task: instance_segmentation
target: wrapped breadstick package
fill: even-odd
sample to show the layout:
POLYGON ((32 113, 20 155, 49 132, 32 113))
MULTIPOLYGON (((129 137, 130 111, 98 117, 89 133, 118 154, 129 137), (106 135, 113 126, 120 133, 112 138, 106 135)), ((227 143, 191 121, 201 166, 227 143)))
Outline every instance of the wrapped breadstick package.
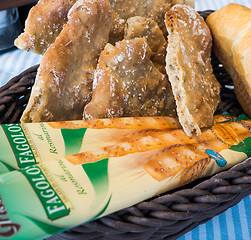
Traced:
MULTIPOLYGON (((115 144, 128 139, 145 135, 153 129, 176 129, 181 127, 177 118, 169 117, 151 117, 147 118, 122 118, 90 120, 44 123, 16 124, 9 124, 0 126, 0 174, 13 170, 21 168, 38 163, 41 161, 47 161, 62 156, 72 155, 81 152, 97 148, 102 146, 115 144)), ((215 116, 215 122, 227 120, 225 116, 215 116)))
POLYGON ((36 164, 42 161, 48 161, 56 158, 60 156, 65 156, 74 154, 106 145, 117 143, 128 138, 132 138, 135 136, 139 136, 147 133, 144 129, 170 129, 181 128, 177 118, 167 117, 157 118, 159 117, 153 117, 149 118, 139 118, 107 119, 60 122, 44 123, 18 124, 8 124, 0 126, 0 173, 4 173, 13 170, 36 164))
MULTIPOLYGON (((189 138, 179 126, 174 118, 135 118, 107 120, 95 120, 96 123, 88 121, 44 123, 25 125, 3 125, 1 131, 5 133, 10 144, 5 143, 6 149, 1 148, 0 153, 6 154, 8 148, 12 148, 12 155, 17 156, 14 147, 15 140, 11 141, 6 129, 12 126, 12 132, 15 128, 21 127, 35 157, 37 161, 23 166, 18 166, 19 170, 14 170, 0 175, 0 187, 2 216, 0 238, 25 239, 41 239, 130 206, 142 201, 190 182, 198 178, 208 176, 228 168, 244 160, 251 155, 251 121, 244 117, 233 118, 225 116, 216 116, 214 125, 210 128, 202 129, 201 135, 189 138), (66 146, 59 150, 64 137, 55 137, 60 129, 74 130, 85 129, 93 134, 82 136, 82 145, 74 151, 66 151, 66 146), (55 146, 58 153, 53 159, 42 143, 37 143, 32 136, 42 131, 40 126, 46 126, 48 136, 45 142, 50 142, 49 147, 55 146), (104 133, 104 129, 108 133, 102 137, 97 132, 104 133), (85 142, 86 146, 90 140, 90 145, 86 149, 82 146, 85 142), (115 135, 108 134, 111 130, 116 131, 115 135), (91 144, 92 137, 97 145, 91 144), (172 127, 168 127, 167 123, 171 123, 172 127), (51 145, 54 140, 56 145, 51 145), (110 138, 109 142, 104 140, 110 138), (122 133, 127 130, 126 134, 122 133)), ((68 136, 67 141, 74 145, 74 134, 68 136)), ((17 131, 16 135, 24 136, 17 131)), ((41 139, 46 136, 42 134, 41 139)))

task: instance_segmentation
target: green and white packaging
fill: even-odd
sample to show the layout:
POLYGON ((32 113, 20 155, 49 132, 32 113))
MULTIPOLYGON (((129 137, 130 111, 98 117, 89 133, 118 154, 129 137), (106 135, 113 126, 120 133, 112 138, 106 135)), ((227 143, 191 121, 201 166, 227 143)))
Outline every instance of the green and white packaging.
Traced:
MULTIPOLYGON (((180 172, 175 175, 160 182, 154 179, 145 171, 141 162, 151 152, 147 153, 138 153, 116 158, 104 159, 98 162, 80 165, 73 165, 63 158, 60 158, 40 164, 29 166, 25 168, 0 175, 0 179, 1 183, 0 187, 1 201, 0 238, 23 239, 42 239, 51 235, 56 234, 83 223, 91 221, 108 214, 130 206, 161 193, 182 185, 184 178, 181 182, 182 175, 180 172)), ((225 150, 222 154, 225 159, 229 158, 224 168, 227 168, 240 161, 246 159, 247 155, 237 151, 229 150, 225 150)), ((208 176, 223 169, 212 159, 206 166, 205 170, 200 175, 200 177, 208 176)))
POLYGON ((113 138, 101 130, 91 131, 93 138, 86 134, 86 128, 84 135, 79 133, 80 142, 76 147, 74 143, 78 138, 67 136, 70 148, 61 146, 66 146, 61 130, 51 130, 49 124, 44 131, 45 124, 32 124, 32 133, 25 134, 33 137, 32 141, 24 139, 23 132, 30 131, 28 124, 21 129, 17 124, 5 125, 1 130, 1 137, 12 135, 13 143, 1 146, 1 160, 7 157, 12 150, 13 158, 12 169, 5 168, 11 171, 0 174, 0 239, 42 239, 125 208, 162 193, 181 186, 197 178, 208 176, 228 168, 242 161, 251 156, 250 120, 230 125, 236 128, 229 128, 228 123, 217 126, 210 132, 216 134, 216 138, 211 140, 213 144, 216 140, 230 146, 218 151, 214 150, 213 145, 208 144, 208 149, 202 151, 198 149, 204 149, 207 139, 194 146, 203 157, 190 164, 191 159, 189 153, 192 148, 187 147, 187 154, 183 154, 187 145, 176 145, 144 152, 138 152, 118 157, 111 157, 90 163, 74 165, 60 154, 73 153, 84 150, 86 146, 90 149, 107 144, 104 139, 114 142, 113 138), (161 166, 159 174, 165 174, 159 179, 145 166, 155 160, 160 165, 165 162, 167 166, 164 170, 161 166), (16 159, 18 155, 21 159, 22 166, 18 165, 16 159), (49 132, 49 128, 51 133, 42 135, 41 131, 49 132), (181 154, 176 162, 176 153, 181 154), (173 175, 168 173, 167 170, 173 171, 173 175), (230 145, 237 140, 238 144, 230 145), (88 146, 87 139, 91 140, 88 146), (17 167, 20 170, 12 170, 17 167), (34 158, 35 164, 31 163, 34 158), (235 134, 239 131, 239 135, 235 134), (25 145, 29 142, 29 146, 25 145))
POLYGON ((112 144, 122 137, 132 133, 136 130, 118 129, 93 129, 89 128, 63 129, 57 129, 53 128, 47 123, 32 123, 28 124, 8 124, 0 126, 0 174, 35 164, 45 161, 49 161, 58 157, 62 157, 97 148, 108 144, 112 144))
MULTIPOLYGON (((98 148, 103 146, 107 146, 118 142, 127 138, 136 137, 140 135, 142 129, 131 129, 109 128, 110 121, 105 119, 100 120, 94 120, 94 122, 90 124, 88 128, 80 126, 88 125, 86 120, 65 122, 45 123, 11 124, 0 125, 0 174, 35 164, 45 161, 49 161, 58 157, 62 157, 98 148), (105 127, 101 129, 95 129, 95 123, 105 127), (68 127, 60 127, 62 123, 68 127), (69 125, 76 126, 69 129, 69 125), (59 127, 53 127, 56 123, 59 127)), ((127 127, 131 124, 138 125, 146 123, 148 127, 156 125, 159 125, 158 122, 164 123, 166 128, 177 128, 176 123, 178 121, 169 117, 165 118, 130 118, 116 119, 117 126, 122 125, 127 127), (164 122, 166 118, 168 122, 164 122)), ((226 118, 222 116, 216 116, 215 121, 222 121, 226 118)))

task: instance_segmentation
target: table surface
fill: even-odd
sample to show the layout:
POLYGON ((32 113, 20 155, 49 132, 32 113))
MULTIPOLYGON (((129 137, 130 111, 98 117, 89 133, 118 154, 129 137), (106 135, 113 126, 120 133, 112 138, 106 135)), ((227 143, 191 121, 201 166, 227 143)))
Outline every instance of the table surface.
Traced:
MULTIPOLYGON (((227 240, 251 240, 251 195, 245 198, 238 204, 204 224, 200 225, 191 231, 179 238, 179 240, 191 240, 189 239, 208 240, 218 239, 227 240)), ((0 86, 4 85, 8 80, 22 72, 24 70, 36 64, 40 63, 42 57, 36 54, 15 49, 3 52, 0 52, 0 86)), ((196 10, 205 10, 209 9, 218 10, 223 6, 231 2, 238 3, 251 8, 251 0, 195 0, 195 6, 196 10)), ((0 0, 0 6, 5 2, 18 2, 13 0, 0 0)), ((31 0, 27 0, 27 3, 33 1, 31 0)))

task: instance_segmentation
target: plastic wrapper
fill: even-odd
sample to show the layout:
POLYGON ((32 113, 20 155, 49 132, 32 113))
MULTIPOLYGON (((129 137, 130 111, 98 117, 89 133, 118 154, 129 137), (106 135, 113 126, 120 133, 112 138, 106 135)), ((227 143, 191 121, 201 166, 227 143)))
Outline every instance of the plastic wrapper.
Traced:
MULTIPOLYGON (((21 168, 38 163, 42 161, 48 161, 61 156, 62 157, 98 148, 103 146, 115 144, 138 137, 145 137, 149 132, 158 130, 177 129, 181 128, 177 118, 167 117, 152 117, 150 118, 144 118, 102 119, 94 120, 61 122, 43 123, 19 124, 9 124, 0 126, 0 174, 21 168)), ((229 118, 226 116, 215 116, 215 122, 225 121, 229 118)))
MULTIPOLYGON (((201 136, 194 138, 188 138, 178 124, 174 127, 155 129, 151 123, 152 128, 141 123, 154 120, 150 118, 137 119, 137 125, 125 125, 128 129, 122 126, 126 119, 117 119, 117 125, 108 125, 107 128, 94 129, 98 125, 87 125, 88 121, 29 124, 21 126, 35 158, 35 163, 27 160, 27 164, 19 166, 14 160, 20 156, 29 156, 15 151, 15 144, 27 144, 21 141, 22 135, 19 130, 15 134, 20 136, 20 142, 16 141, 11 142, 7 128, 15 126, 16 131, 20 125, 5 125, 2 129, 0 156, 7 158, 7 152, 9 151, 12 164, 5 161, 3 165, 11 166, 11 171, 0 174, 1 213, 0 226, 0 238, 25 239, 41 239, 130 206, 159 194, 181 186, 198 178, 208 176, 228 168, 244 160, 251 155, 251 135, 250 131, 251 121, 242 116, 232 120, 219 115, 214 126, 209 129, 203 129, 201 136), (66 142, 73 146, 68 149, 65 145, 65 141, 61 133, 62 129, 74 131, 66 138, 66 142), (89 135, 79 134, 78 139, 73 133, 78 133, 81 129, 85 129, 85 134, 90 128, 89 135), (48 134, 41 134, 41 126, 46 126, 48 134), (57 150, 57 154, 51 155, 50 149, 57 150), (2 138, 4 134, 9 137, 6 144, 6 138, 2 138), (4 141, 6 147, 1 147, 4 141), (77 147, 76 142, 80 142, 77 147)), ((127 120, 135 123, 136 118, 127 120)), ((163 122, 163 118, 159 118, 157 121, 163 122)), ((172 122, 177 122, 174 118, 172 122)))
POLYGON ((135 118, 111 119, 105 119, 81 121, 58 122, 46 123, 16 124, 8 124, 0 126, 0 174, 31 165, 44 161, 48 161, 56 158, 60 156, 65 156, 107 145, 119 142, 126 138, 133 138, 134 136, 143 135, 142 130, 147 129, 172 129, 181 128, 177 119, 170 117, 135 118))

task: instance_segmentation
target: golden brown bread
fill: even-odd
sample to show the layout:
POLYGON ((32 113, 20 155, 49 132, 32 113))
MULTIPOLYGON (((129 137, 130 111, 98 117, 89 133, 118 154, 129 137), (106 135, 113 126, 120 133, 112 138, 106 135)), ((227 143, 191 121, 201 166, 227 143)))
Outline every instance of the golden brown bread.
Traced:
POLYGON ((124 40, 116 43, 116 45, 107 44, 105 50, 101 52, 96 72, 95 71, 94 87, 92 99, 85 108, 84 115, 85 119, 100 118, 154 116, 166 116, 174 114, 176 108, 175 103, 167 76, 163 74, 156 68, 151 60, 152 52, 145 38, 136 38, 131 40, 124 40))
POLYGON ((58 36, 67 20, 67 16, 68 12, 73 5, 77 0, 55 0, 51 1, 45 0, 40 0, 30 11, 27 19, 25 23, 25 29, 23 33, 15 40, 15 45, 19 48, 23 50, 31 50, 39 54, 44 54, 47 49, 55 40, 57 36, 58 36))
POLYGON ((219 10, 211 14, 206 21, 211 30, 214 41, 213 47, 216 54, 233 80, 234 84, 234 88, 238 99, 245 112, 251 117, 251 9, 238 4, 231 3, 219 10))
POLYGON ((175 98, 177 107, 177 112, 180 122, 186 133, 189 137, 193 134, 199 135, 201 132, 200 128, 213 126, 213 116, 218 104, 220 100, 220 86, 215 77, 213 71, 211 64, 211 56, 212 40, 210 31, 203 19, 197 12, 190 7, 183 5, 175 5, 166 15, 166 26, 169 34, 166 61, 166 68, 175 98))
POLYGON ((124 38, 125 40, 129 40, 131 39, 145 37, 147 41, 147 42, 153 53, 152 58, 152 60, 155 66, 164 74, 166 74, 165 67, 165 63, 166 51, 167 43, 166 39, 163 34, 163 33, 155 21, 150 18, 141 17, 139 16, 135 16, 137 17, 132 17, 127 20, 126 22, 124 38))
MULTIPOLYGON (((67 22, 67 14, 70 9, 77 0, 55 0, 51 1, 45 0, 40 0, 31 10, 26 21, 24 33, 21 34, 15 41, 15 45, 19 48, 25 50, 31 50, 39 54, 44 54, 47 49, 55 40, 67 22)), ((171 0, 152 0, 146 1, 142 4, 142 0, 130 0, 126 1, 122 0, 109 0, 112 8, 112 18, 110 22, 111 25, 109 42, 114 44, 114 43, 123 39, 125 21, 132 16, 144 16, 153 18, 161 26, 162 30, 166 31, 164 25, 164 13, 171 8, 171 0)))
POLYGON ((82 119, 83 109, 91 97, 94 70, 96 69, 99 54, 107 42, 109 37, 109 26, 111 14, 111 8, 108 0, 95 0, 91 1, 85 0, 78 0, 69 13, 69 20, 56 40, 48 49, 43 57, 28 104, 21 118, 21 122, 35 122, 44 121, 82 119))
MULTIPOLYGON (((18 48, 25 50, 31 50, 39 54, 44 54, 47 49, 55 40, 63 28, 63 25, 67 23, 67 14, 70 9, 77 0, 40 0, 31 10, 26 21, 24 32, 16 39, 15 44, 18 48)), ((109 0, 112 8, 112 18, 110 22, 111 26, 110 33, 109 42, 113 44, 123 39, 124 29, 125 23, 127 19, 133 16, 137 16, 150 17, 157 21, 162 30, 166 32, 164 24, 164 13, 169 10, 172 4, 175 4, 177 1, 183 4, 193 5, 195 0, 150 0, 142 2, 141 0, 130 0, 126 1, 122 0, 109 0)))
POLYGON ((171 6, 172 0, 150 0, 146 1, 138 0, 110 0, 111 5, 114 11, 118 14, 120 18, 126 20, 131 17, 138 16, 140 16, 148 18, 152 18, 159 26, 164 33, 166 33, 166 31, 164 23, 164 18, 165 12, 169 10, 171 6))

